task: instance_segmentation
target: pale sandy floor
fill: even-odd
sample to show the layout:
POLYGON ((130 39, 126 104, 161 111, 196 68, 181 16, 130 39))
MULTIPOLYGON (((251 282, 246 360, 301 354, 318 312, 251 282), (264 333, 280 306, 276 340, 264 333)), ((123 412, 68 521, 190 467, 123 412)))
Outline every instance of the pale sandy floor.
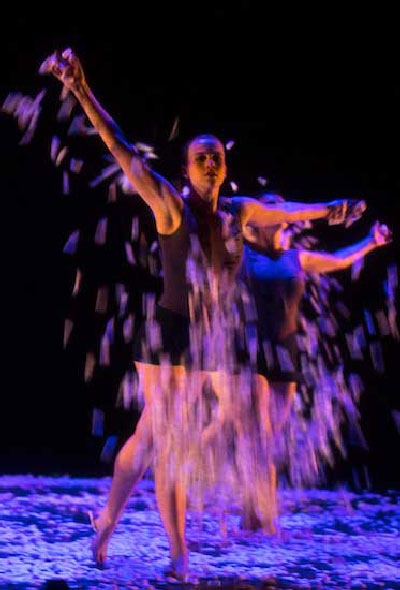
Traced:
MULTIPOLYGON (((221 538, 217 516, 205 512, 202 531, 195 513, 189 511, 187 534, 190 545, 190 582, 209 588, 221 587, 278 589, 305 588, 393 588, 400 589, 400 493, 354 495, 347 492, 312 491, 301 494, 286 492, 282 494, 281 535, 273 537, 239 532, 239 513, 233 506, 228 518, 228 540, 221 538)), ((65 579, 71 588, 99 589, 136 588, 164 588, 168 585, 163 572, 168 563, 167 540, 156 509, 152 480, 144 480, 137 494, 132 498, 110 544, 108 563, 105 570, 96 569, 93 565, 90 548, 92 532, 87 519, 87 511, 102 505, 110 484, 110 479, 82 479, 21 476, 1 476, 0 481, 0 588, 38 588, 48 579, 65 579)))

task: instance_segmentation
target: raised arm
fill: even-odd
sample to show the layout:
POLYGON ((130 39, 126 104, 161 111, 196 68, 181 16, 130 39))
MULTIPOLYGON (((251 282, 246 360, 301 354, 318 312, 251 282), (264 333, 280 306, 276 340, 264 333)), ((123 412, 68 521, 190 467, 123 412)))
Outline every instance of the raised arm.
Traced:
POLYGON ((135 148, 126 141, 122 132, 110 116, 102 107, 95 97, 88 85, 80 61, 69 48, 62 53, 56 52, 44 61, 39 71, 41 74, 50 73, 62 82, 66 88, 76 96, 87 116, 135 189, 152 210, 155 217, 158 233, 171 234, 180 224, 182 211, 182 199, 174 187, 165 179, 150 169, 138 154, 135 148))
POLYGON ((370 252, 380 246, 387 244, 391 241, 391 233, 386 225, 381 225, 377 220, 365 239, 353 245, 338 250, 331 254, 320 252, 311 252, 306 250, 300 251, 300 263, 304 271, 317 273, 332 272, 345 269, 351 266, 353 263, 362 258, 370 252))
POLYGON ((346 200, 337 200, 325 203, 312 204, 292 202, 285 202, 273 204, 264 204, 257 200, 249 198, 239 197, 232 200, 239 206, 241 221, 243 228, 246 224, 256 226, 265 226, 283 223, 290 223, 301 220, 311 220, 321 218, 325 218, 335 223, 341 223, 348 217, 349 211, 352 220, 359 218, 366 207, 365 201, 361 201, 356 203, 346 200), (351 202, 351 212, 348 206, 351 202))

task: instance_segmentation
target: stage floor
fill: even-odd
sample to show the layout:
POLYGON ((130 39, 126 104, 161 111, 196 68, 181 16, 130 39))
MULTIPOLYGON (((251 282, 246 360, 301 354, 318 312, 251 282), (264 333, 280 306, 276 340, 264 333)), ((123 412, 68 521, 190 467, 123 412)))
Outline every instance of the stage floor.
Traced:
MULTIPOLYGON (((233 507, 228 517, 228 539, 221 537, 218 516, 205 512, 201 531, 197 514, 189 511, 187 533, 190 549, 190 574, 192 583, 209 588, 221 587, 279 589, 371 588, 400 589, 400 492, 389 492, 385 495, 365 494, 358 495, 343 491, 331 492, 320 490, 302 493, 282 492, 279 536, 267 537, 257 533, 244 533, 239 530, 239 511, 233 507)), ((146 478, 131 499, 110 543, 107 567, 102 571, 93 565, 90 546, 92 531, 87 519, 87 511, 103 505, 110 483, 110 478, 88 479, 61 477, 1 476, 0 484, 0 588, 38 588, 49 579, 64 579, 73 589, 164 588, 168 584, 163 573, 168 564, 167 540, 156 509, 153 482, 146 478)))

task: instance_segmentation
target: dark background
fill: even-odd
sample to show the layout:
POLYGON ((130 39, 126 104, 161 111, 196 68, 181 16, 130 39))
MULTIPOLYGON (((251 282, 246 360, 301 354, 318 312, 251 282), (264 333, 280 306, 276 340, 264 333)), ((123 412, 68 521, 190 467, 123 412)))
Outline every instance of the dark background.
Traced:
MULTIPOLYGON (((30 146, 17 146, 21 135, 13 118, 0 115, 2 202, 2 316, 3 336, 2 439, 0 466, 3 472, 38 471, 85 473, 96 471, 98 450, 89 435, 89 404, 79 371, 62 351, 63 321, 69 305, 72 271, 61 250, 70 232, 96 209, 96 193, 82 186, 69 197, 61 196, 61 173, 50 163, 51 109, 58 91, 56 85, 35 75, 41 62, 53 49, 71 46, 81 57, 90 86, 131 139, 150 142, 162 158, 155 168, 175 179, 179 174, 178 162, 182 143, 196 133, 209 132, 236 143, 230 155, 230 179, 239 184, 239 194, 256 194, 261 188, 257 181, 259 174, 269 179, 269 190, 278 190, 291 199, 312 200, 362 196, 370 205, 366 217, 346 233, 341 229, 331 227, 329 247, 361 238, 375 218, 391 226, 397 237, 400 232, 400 182, 399 159, 400 118, 399 43, 394 16, 384 11, 353 14, 325 4, 322 11, 296 9, 280 15, 253 2, 157 4, 145 3, 116 11, 96 9, 87 17, 74 5, 54 7, 54 15, 33 7, 24 10, 10 6, 1 26, 1 101, 12 90, 34 95, 43 87, 50 87, 38 131, 30 146), (178 140, 167 142, 174 119, 178 114, 181 122, 178 140)), ((371 380, 362 404, 364 428, 370 448, 368 460, 374 487, 400 486, 399 438, 389 413, 399 405, 398 365, 400 360, 397 347, 389 345, 386 376, 371 380)), ((361 293, 374 302, 387 264, 399 259, 398 237, 388 249, 369 258, 354 300, 358 305, 361 293)))

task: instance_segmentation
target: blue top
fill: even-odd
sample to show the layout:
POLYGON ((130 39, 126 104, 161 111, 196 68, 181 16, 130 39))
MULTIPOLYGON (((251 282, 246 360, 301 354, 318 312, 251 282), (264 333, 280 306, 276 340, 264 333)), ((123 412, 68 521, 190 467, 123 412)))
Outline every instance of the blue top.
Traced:
POLYGON ((304 288, 304 274, 301 267, 298 249, 292 249, 275 252, 259 250, 256 246, 246 242, 244 247, 243 270, 246 281, 255 301, 258 320, 258 330, 262 339, 269 339, 273 341, 280 341, 297 330, 298 311, 304 288))

